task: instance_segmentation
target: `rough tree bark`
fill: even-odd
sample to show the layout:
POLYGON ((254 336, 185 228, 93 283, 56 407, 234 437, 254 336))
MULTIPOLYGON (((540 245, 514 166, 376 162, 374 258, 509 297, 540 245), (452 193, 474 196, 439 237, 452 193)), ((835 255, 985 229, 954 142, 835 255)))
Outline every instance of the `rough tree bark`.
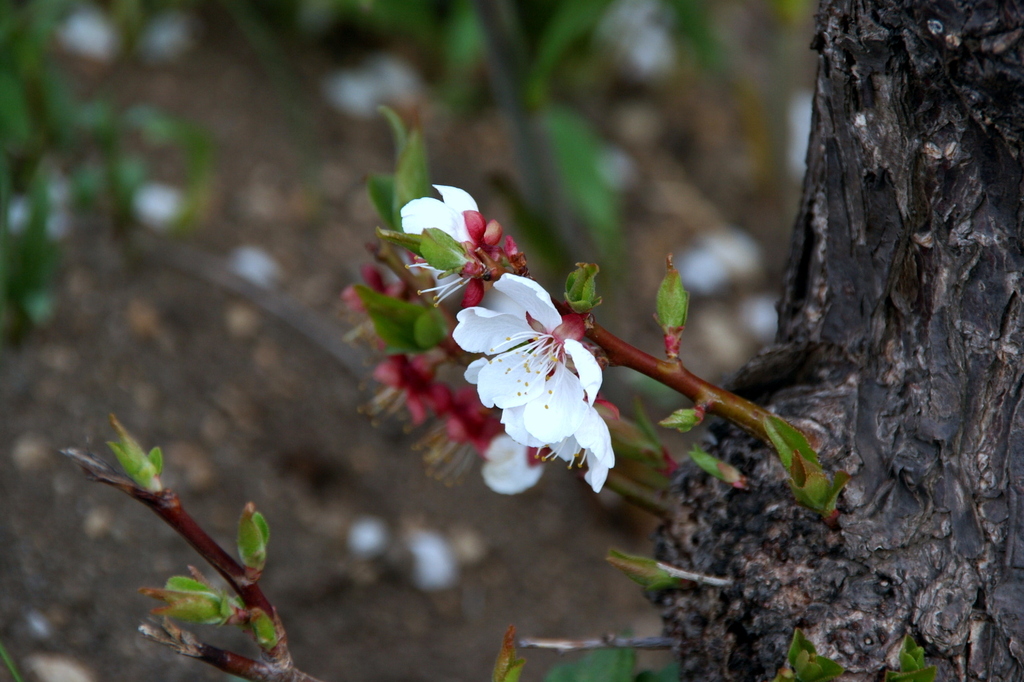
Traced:
POLYGON ((817 439, 826 470, 844 469, 855 476, 840 501, 840 529, 832 532, 812 513, 794 506, 776 457, 736 429, 717 427, 717 453, 749 475, 754 491, 735 491, 688 469, 675 482, 679 509, 660 534, 659 557, 683 568, 736 579, 734 587, 661 594, 668 629, 678 642, 683 680, 769 680, 783 663, 794 626, 849 670, 843 680, 879 680, 907 632, 925 647, 929 662, 939 665, 939 680, 1024 680, 1024 278, 1024 156, 1024 5, 1014 0, 821 0, 813 43, 819 62, 807 177, 780 309, 779 343, 739 372, 734 389, 771 407, 817 439))

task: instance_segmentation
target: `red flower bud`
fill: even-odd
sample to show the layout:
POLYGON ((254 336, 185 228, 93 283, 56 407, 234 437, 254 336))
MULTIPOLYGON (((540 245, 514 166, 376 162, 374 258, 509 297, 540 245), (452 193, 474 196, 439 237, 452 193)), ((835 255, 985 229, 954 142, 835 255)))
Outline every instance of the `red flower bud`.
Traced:
POLYGON ((495 246, 500 242, 503 232, 501 225, 495 220, 492 220, 487 223, 486 228, 483 233, 483 242, 489 246, 495 246))
POLYGON ((477 211, 468 210, 463 212, 463 216, 470 238, 474 244, 480 244, 485 238, 485 232, 487 228, 487 224, 481 213, 477 211))
POLYGON ((484 296, 484 285, 482 281, 478 279, 473 279, 468 282, 461 305, 465 308, 476 306, 481 302, 484 296))

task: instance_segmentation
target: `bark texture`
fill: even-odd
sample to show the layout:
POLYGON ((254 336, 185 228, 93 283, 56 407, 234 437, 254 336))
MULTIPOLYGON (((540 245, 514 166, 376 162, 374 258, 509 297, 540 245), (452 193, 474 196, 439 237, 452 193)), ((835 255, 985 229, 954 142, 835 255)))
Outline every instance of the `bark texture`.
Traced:
POLYGON ((939 666, 939 680, 1024 680, 1024 236, 1024 6, 1018 2, 973 0, 822 0, 812 47, 820 53, 807 177, 780 309, 779 343, 741 370, 733 386, 736 391, 770 406, 818 440, 823 466, 855 476, 840 501, 840 530, 830 531, 813 513, 795 507, 774 454, 733 428, 719 427, 717 453, 750 476, 753 492, 734 491, 688 468, 675 480, 679 509, 662 531, 658 557, 686 569, 735 578, 734 587, 659 594, 670 632, 678 641, 683 680, 769 680, 783 663, 793 627, 801 627, 819 650, 848 668, 847 680, 878 680, 908 632, 926 649, 929 662, 939 666))

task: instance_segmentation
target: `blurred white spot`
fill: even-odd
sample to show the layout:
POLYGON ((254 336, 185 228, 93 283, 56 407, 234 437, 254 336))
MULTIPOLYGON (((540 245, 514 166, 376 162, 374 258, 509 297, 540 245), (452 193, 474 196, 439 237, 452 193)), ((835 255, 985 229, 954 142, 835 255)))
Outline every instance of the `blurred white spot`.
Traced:
POLYGON ((30 214, 30 207, 27 197, 20 195, 15 195, 10 200, 8 206, 8 231, 13 235, 17 235, 23 232, 27 226, 30 214))
POLYGON ((487 450, 481 472, 485 483, 492 491, 502 494, 518 494, 534 486, 543 474, 543 465, 531 464, 528 457, 527 447, 520 444, 507 435, 501 434, 493 439, 487 450))
POLYGON ((790 100, 788 114, 789 141, 787 157, 789 171, 794 179, 802 181, 806 168, 806 156, 812 121, 813 93, 807 89, 794 92, 790 100))
POLYGON ((672 35, 672 26, 674 22, 674 13, 668 5, 658 0, 617 0, 609 8, 602 19, 597 33, 618 60, 625 75, 639 81, 650 81, 666 76, 674 66, 676 59, 675 44, 672 35))
POLYGON ((235 249, 228 257, 228 264, 231 271, 251 283, 264 288, 272 288, 280 278, 280 268, 274 259, 263 249, 253 246, 243 246, 235 249))
POLYGON ((178 58, 191 48, 195 44, 196 23, 193 18, 181 12, 171 10, 159 14, 147 23, 139 42, 138 49, 143 61, 152 64, 161 64, 171 62, 178 58))
POLYGON ((405 62, 385 53, 379 53, 368 57, 360 67, 339 70, 325 78, 322 85, 324 95, 330 104, 345 114, 363 118, 375 117, 379 105, 401 103, 417 98, 423 89, 422 81, 417 73, 405 62))
POLYGON ((25 615, 26 624, 32 637, 39 640, 45 640, 50 638, 54 632, 48 619, 42 613, 35 609, 30 609, 25 615))
POLYGON ((71 657, 59 654, 47 654, 41 653, 28 656, 25 660, 25 667, 33 672, 40 682, 93 682, 94 676, 86 667, 71 657))
POLYGON ((387 525, 382 519, 372 516, 359 516, 352 524, 349 530, 347 541, 349 552, 358 559, 371 559, 381 555, 386 551, 390 541, 390 535, 387 525))
POLYGON ((754 239, 740 229, 732 227, 725 230, 703 235, 698 240, 695 246, 676 256, 675 263, 685 287, 693 293, 707 295, 720 293, 731 283, 750 279, 761 271, 761 255, 759 246, 754 239))
POLYGON ((636 165, 631 156, 619 147, 610 145, 603 149, 599 161, 599 171, 608 184, 613 188, 619 191, 625 190, 635 185, 637 180, 637 174, 636 165))
POLYGON ((133 199, 133 213, 138 221, 149 228, 159 232, 164 232, 168 230, 181 211, 183 200, 180 190, 172 186, 160 183, 148 183, 137 190, 133 199))
POLYGON ((778 316, 776 308, 776 297, 766 294, 759 294, 748 297, 742 301, 740 309, 740 316, 747 329, 759 340, 764 343, 769 343, 774 339, 778 325, 778 316))
POLYGON ((90 5, 80 5, 67 16, 59 28, 57 33, 59 42, 64 50, 74 55, 108 63, 116 56, 120 46, 119 37, 107 15, 100 9, 90 5))
POLYGON ((455 555, 446 539, 437 532, 420 530, 412 532, 407 541, 407 545, 414 558, 413 581, 417 588, 423 591, 437 591, 454 587, 458 581, 458 565, 455 555))

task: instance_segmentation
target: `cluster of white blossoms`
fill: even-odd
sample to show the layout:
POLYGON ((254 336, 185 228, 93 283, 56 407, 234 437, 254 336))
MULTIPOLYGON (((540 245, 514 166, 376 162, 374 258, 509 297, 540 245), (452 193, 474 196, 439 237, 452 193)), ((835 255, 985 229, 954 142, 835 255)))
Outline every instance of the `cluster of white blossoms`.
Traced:
MULTIPOLYGON (((529 456, 527 448, 548 448, 553 456, 570 462, 585 461, 588 468, 584 478, 596 491, 600 491, 615 460, 608 427, 593 406, 602 383, 602 370, 592 353, 580 342, 584 335, 583 317, 577 314, 561 315, 544 289, 531 279, 504 273, 493 286, 511 301, 502 313, 474 305, 459 312, 453 338, 465 351, 493 356, 475 361, 467 369, 465 379, 476 386, 483 405, 500 408, 507 437, 496 437, 485 456, 484 479, 497 492, 512 494, 530 488, 540 477, 541 469, 529 456)), ((435 184, 444 201, 426 197, 409 202, 401 211, 403 231, 418 235, 429 227, 440 229, 459 242, 480 242, 476 223, 481 223, 476 202, 462 189, 435 184)))
POLYGON ((501 420, 509 437, 526 447, 549 448, 554 456, 570 462, 581 456, 589 467, 585 477, 596 492, 601 489, 615 460, 608 428, 593 406, 602 382, 602 372, 595 357, 580 341, 584 331, 582 317, 575 314, 562 316, 554 306, 548 293, 533 280, 506 273, 493 286, 511 300, 511 312, 496 312, 479 306, 460 311, 453 337, 464 350, 494 356, 476 360, 466 369, 466 380, 476 385, 483 405, 503 409, 501 420))

